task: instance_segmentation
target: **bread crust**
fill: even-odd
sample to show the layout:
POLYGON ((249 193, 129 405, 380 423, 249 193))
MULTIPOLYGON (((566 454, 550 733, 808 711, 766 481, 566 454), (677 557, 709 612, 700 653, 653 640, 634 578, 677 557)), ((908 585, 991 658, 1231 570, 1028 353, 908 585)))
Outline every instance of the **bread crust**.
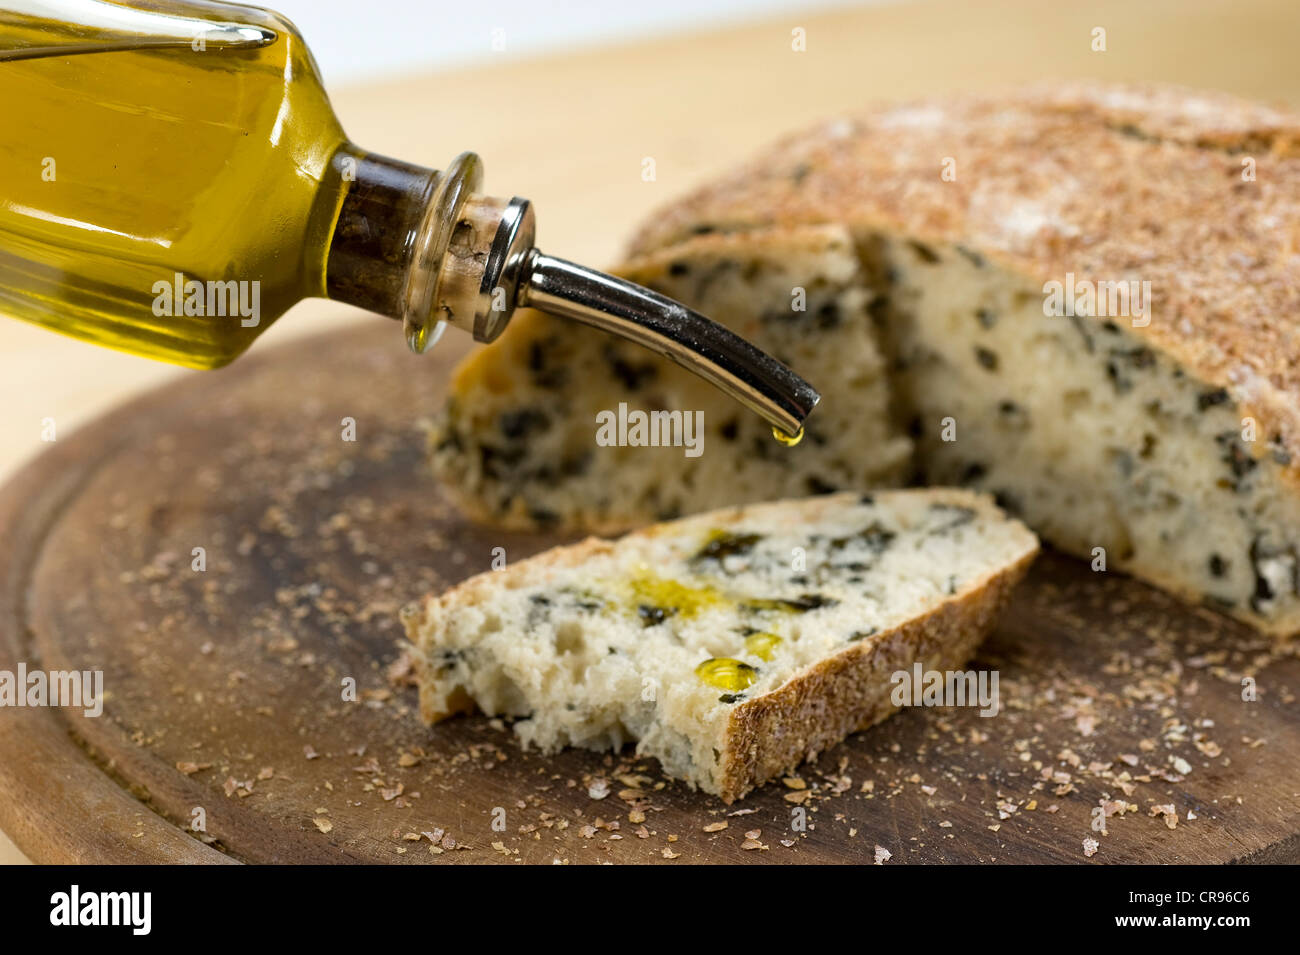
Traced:
POLYGON ((925 613, 832 657, 821 660, 773 691, 734 708, 727 729, 721 797, 728 805, 766 781, 843 740, 848 735, 877 724, 899 709, 891 702, 891 674, 920 661, 926 669, 942 671, 959 669, 972 657, 1037 554, 1036 549, 1012 565, 925 613))
POLYGON ((1295 331, 1300 308, 1300 116, 1229 96, 1168 86, 1070 83, 995 95, 970 95, 880 107, 781 140, 752 162, 658 212, 633 240, 629 253, 636 259, 701 234, 838 222, 861 236, 883 232, 927 242, 958 244, 1039 286, 1074 272, 1080 279, 1150 281, 1152 321, 1131 330, 1212 388, 1225 388, 1240 409, 1260 424, 1259 456, 1274 437, 1289 459, 1284 473, 1291 484, 1300 483, 1300 336, 1295 331), (956 178, 949 182, 940 175, 946 158, 955 160, 956 178), (1246 159, 1254 161, 1255 181, 1242 178, 1246 159))

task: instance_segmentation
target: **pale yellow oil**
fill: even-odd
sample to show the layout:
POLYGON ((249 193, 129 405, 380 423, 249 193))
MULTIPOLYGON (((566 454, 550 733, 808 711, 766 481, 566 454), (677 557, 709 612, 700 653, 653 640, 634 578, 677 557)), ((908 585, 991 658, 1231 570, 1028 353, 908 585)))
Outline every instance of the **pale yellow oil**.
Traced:
MULTIPOLYGON (((273 43, 254 49, 197 51, 188 47, 43 56, 0 63, 0 313, 106 346, 193 367, 216 367, 232 360, 292 304, 305 297, 324 295, 326 256, 343 189, 329 165, 344 139, 307 48, 287 20, 253 8, 193 2, 167 5, 201 17, 261 25, 277 34, 273 43), (241 315, 214 315, 156 314, 156 283, 172 281, 176 272, 193 281, 258 282, 258 325, 241 315)), ((33 48, 66 42, 67 27, 0 11, 0 44, 33 48)))
POLYGON ((690 619, 707 609, 726 602, 726 598, 715 588, 709 586, 697 587, 660 576, 644 565, 639 565, 636 573, 627 583, 629 609, 634 612, 638 606, 647 605, 662 609, 681 619, 690 619))
POLYGON ((695 669, 695 676, 707 685, 733 693, 741 692, 758 680, 758 671, 747 663, 731 658, 711 658, 699 664, 695 669))
POLYGON ((770 660, 778 645, 782 642, 782 638, 772 633, 759 631, 750 635, 745 639, 744 645, 746 652, 764 661, 770 660))

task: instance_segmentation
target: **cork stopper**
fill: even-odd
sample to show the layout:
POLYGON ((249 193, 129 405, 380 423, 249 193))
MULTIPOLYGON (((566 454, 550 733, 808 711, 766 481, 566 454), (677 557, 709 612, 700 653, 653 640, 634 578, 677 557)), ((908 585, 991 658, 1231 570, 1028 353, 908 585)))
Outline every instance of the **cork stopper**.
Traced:
POLYGON ((434 308, 437 319, 468 332, 478 341, 491 342, 504 330, 519 299, 520 284, 527 275, 527 262, 533 246, 535 228, 531 202, 522 198, 502 199, 476 195, 470 196, 452 230, 437 275, 434 308))

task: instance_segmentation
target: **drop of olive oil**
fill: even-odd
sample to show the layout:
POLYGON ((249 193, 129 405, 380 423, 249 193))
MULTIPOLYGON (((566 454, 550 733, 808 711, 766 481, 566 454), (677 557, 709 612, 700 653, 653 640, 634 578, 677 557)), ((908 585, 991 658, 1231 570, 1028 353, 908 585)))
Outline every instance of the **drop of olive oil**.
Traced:
POLYGON ((118 349, 193 367, 217 367, 235 358, 297 299, 325 294, 325 266, 331 234, 345 187, 329 160, 345 141, 306 47, 287 21, 253 8, 178 2, 166 8, 192 17, 252 24, 275 33, 274 41, 250 48, 194 50, 190 45, 79 54, 34 54, 96 33, 0 9, 0 53, 17 49, 34 55, 0 61, 0 313, 118 349), (195 282, 257 282, 258 323, 242 315, 184 314, 183 303, 172 302, 170 314, 155 315, 159 282, 174 284, 176 272, 195 282))
POLYGON ((705 609, 723 603, 726 599, 717 589, 710 587, 695 587, 659 576, 643 565, 627 583, 630 608, 634 613, 641 606, 647 606, 662 610, 667 614, 682 619, 689 619, 705 609))
POLYGON ((695 669, 696 676, 707 685, 732 693, 742 691, 758 680, 758 671, 752 666, 731 658, 711 658, 699 664, 695 669))
POLYGON ((780 443, 788 447, 793 447, 799 444, 803 438, 804 434, 804 428, 800 427, 798 431, 792 435, 786 433, 777 428, 773 427, 772 430, 773 437, 780 443))
POLYGON ((782 642, 782 638, 772 633, 760 631, 749 635, 744 642, 746 652, 764 661, 769 661, 777 646, 782 642))

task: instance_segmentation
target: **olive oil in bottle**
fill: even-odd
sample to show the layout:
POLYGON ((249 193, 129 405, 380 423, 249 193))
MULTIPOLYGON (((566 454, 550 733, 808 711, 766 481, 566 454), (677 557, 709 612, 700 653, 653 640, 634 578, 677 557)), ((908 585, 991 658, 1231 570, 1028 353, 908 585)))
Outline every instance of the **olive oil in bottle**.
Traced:
MULTIPOLYGON (((330 160, 345 141, 306 47, 286 21, 261 11, 187 2, 168 6, 178 20, 152 24, 171 33, 171 45, 153 45, 109 24, 100 25, 69 54, 72 24, 0 9, 0 99, 6 115, 0 138, 0 312, 93 342, 193 367, 216 367, 232 360, 292 304, 307 296, 324 296, 326 253, 343 192, 330 160), (244 30, 232 36, 192 21, 224 21, 235 11, 244 30), (202 301, 192 284, 188 314, 183 290, 190 281, 202 285, 202 301), (209 297, 207 282, 220 283, 209 297)), ((70 12, 108 4, 75 4, 70 12)))
POLYGON ((0 20, 0 313, 120 350, 197 368, 215 368, 233 360, 292 305, 309 296, 341 300, 402 321, 410 348, 424 352, 448 323, 489 342, 502 332, 516 306, 531 305, 642 343, 715 383, 787 434, 795 434, 818 399, 811 386, 752 345, 680 304, 625 281, 544 255, 533 246, 534 217, 529 201, 481 196, 482 165, 472 153, 461 154, 443 172, 367 153, 349 143, 330 105, 313 58, 292 23, 271 11, 207 0, 4 0, 0 20))

